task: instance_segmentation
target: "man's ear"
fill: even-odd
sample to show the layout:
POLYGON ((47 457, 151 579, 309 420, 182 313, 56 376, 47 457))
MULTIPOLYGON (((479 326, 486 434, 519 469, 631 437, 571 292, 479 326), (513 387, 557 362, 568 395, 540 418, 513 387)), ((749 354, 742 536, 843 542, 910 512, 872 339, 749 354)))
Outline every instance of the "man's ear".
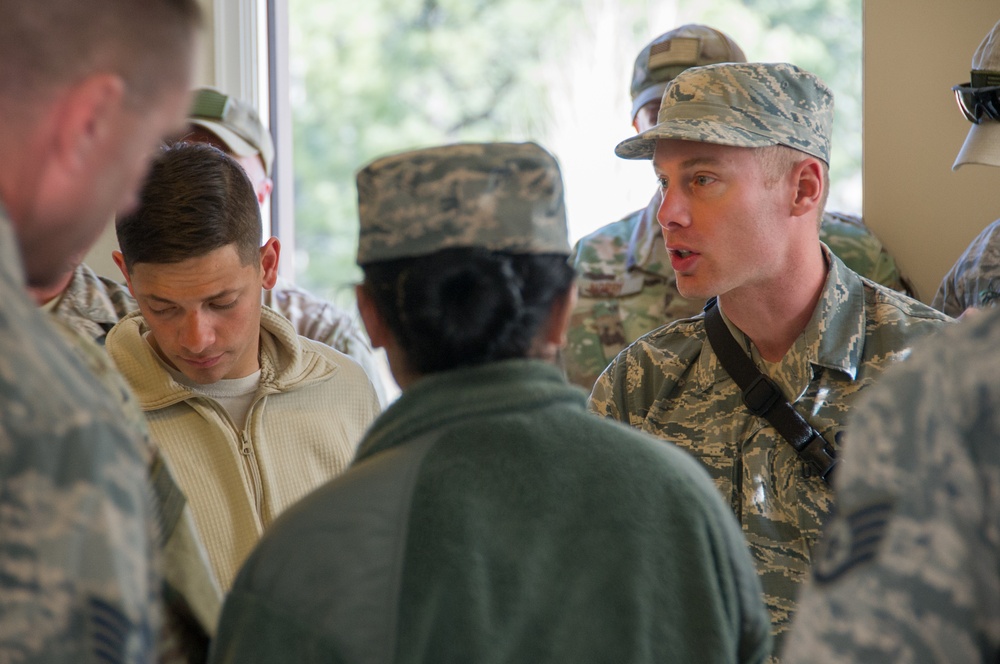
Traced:
POLYGON ((124 257, 121 251, 116 250, 112 252, 112 258, 113 260, 120 270, 125 280, 125 282, 128 287, 130 294, 135 298, 135 293, 132 286, 130 276, 125 263, 124 257))
POLYGON ((278 266, 280 254, 280 241, 275 237, 270 237, 260 249, 260 254, 262 281, 262 285, 264 289, 269 290, 274 287, 278 276, 278 266))
POLYGON ((802 216, 818 208, 823 199, 825 183, 824 176, 824 168, 820 160, 810 157, 799 162, 792 170, 792 176, 795 186, 794 198, 791 212, 793 216, 802 216))
POLYGON ((109 139, 115 135, 125 94, 125 83, 120 76, 108 73, 99 73, 87 77, 72 87, 64 96, 59 111, 55 145, 57 160, 66 173, 73 174, 92 168, 95 155, 100 154, 109 139))
POLYGON ((373 348, 387 348, 391 334, 385 322, 363 284, 357 284, 355 290, 357 305, 365 328, 373 348))

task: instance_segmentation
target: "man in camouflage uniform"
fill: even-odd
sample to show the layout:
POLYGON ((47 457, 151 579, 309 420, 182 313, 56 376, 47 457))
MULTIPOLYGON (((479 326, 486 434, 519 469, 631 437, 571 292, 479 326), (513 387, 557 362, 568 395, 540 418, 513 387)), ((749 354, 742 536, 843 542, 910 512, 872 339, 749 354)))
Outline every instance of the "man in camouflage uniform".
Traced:
POLYGON ((115 210, 130 207, 150 154, 162 139, 182 127, 194 62, 194 43, 201 14, 196 1, 132 0, 7 0, 0 23, 0 221, 0 567, 0 662, 147 662, 155 660, 160 622, 160 578, 157 512, 148 478, 151 451, 122 404, 131 398, 101 352, 73 348, 53 320, 39 312, 25 288, 49 289, 71 259, 94 242, 115 210))
MULTIPOLYGON (((996 378, 1000 369, 1000 311, 992 311, 933 338, 864 397, 851 420, 851 437, 836 486, 837 514, 828 525, 817 552, 813 577, 804 589, 785 657, 793 662, 1000 662, 1000 445, 1000 386, 996 378)), ((978 91, 976 70, 971 83, 961 90, 971 110, 979 102, 992 107, 993 119, 974 125, 959 158, 976 152, 978 161, 1000 165, 1000 141, 985 138, 982 128, 989 123, 999 130, 1000 89, 978 91)), ((1000 33, 999 22, 983 44, 996 50, 1000 33)))
MULTIPOLYGON (((969 308, 976 309, 995 306, 1000 298, 1000 218, 985 228, 972 242, 944 278, 932 302, 933 306, 956 318, 969 308)), ((1000 166, 1000 153, 992 148, 1000 143, 1000 110, 996 101, 979 106, 979 112, 973 106, 962 114, 974 123, 952 168, 956 170, 966 164, 1000 166)), ((1000 27, 999 23, 983 40, 973 56, 970 83, 958 91, 959 95, 971 89, 1000 86, 1000 27)))
MULTIPOLYGON (((657 190, 648 206, 579 240, 571 258, 579 274, 579 298, 573 312, 563 362, 569 380, 589 390, 611 359, 638 337, 670 321, 693 316, 702 310, 705 300, 684 298, 677 290, 676 282, 663 242, 662 230, 655 219, 660 197, 657 190)), ((663 92, 671 79, 688 67, 725 62, 746 62, 746 57, 738 45, 727 35, 706 25, 688 24, 662 34, 645 47, 635 61, 631 90, 633 127, 640 133, 655 124, 663 92)), ((859 217, 831 212, 824 215, 819 238, 854 271, 883 285, 912 294, 897 271, 894 261, 874 235, 870 233, 859 217)))
MULTIPOLYGON (((189 116, 190 130, 184 140, 212 144, 233 157, 247 172, 261 206, 266 204, 273 186, 271 178, 274 154, 271 136, 250 104, 210 88, 196 90, 189 116)), ((364 332, 347 312, 280 277, 274 289, 265 292, 263 302, 291 321, 298 334, 326 344, 351 357, 365 369, 383 406, 390 400, 390 390, 386 386, 384 361, 372 350, 364 332)), ((121 318, 137 309, 137 305, 124 285, 96 274, 81 262, 72 273, 65 276, 65 286, 46 293, 36 293, 36 298, 70 326, 102 344, 107 333, 121 318)))
MULTIPOLYGON (((689 69, 677 76, 665 95, 655 127, 618 145, 615 153, 625 158, 651 158, 661 185, 662 202, 657 214, 681 295, 703 299, 716 294, 723 318, 739 345, 832 446, 837 442, 855 395, 876 381, 886 367, 907 353, 911 343, 951 319, 902 294, 859 277, 819 241, 819 225, 828 184, 829 141, 833 110, 832 94, 818 78, 790 64, 723 64, 689 69)), ((821 478, 812 474, 771 424, 749 411, 734 380, 723 369, 706 336, 704 315, 671 323, 644 336, 617 357, 599 379, 590 398, 592 410, 681 445, 702 462, 739 518, 754 556, 777 637, 787 629, 798 587, 809 569, 811 548, 831 507, 831 493, 821 478)))

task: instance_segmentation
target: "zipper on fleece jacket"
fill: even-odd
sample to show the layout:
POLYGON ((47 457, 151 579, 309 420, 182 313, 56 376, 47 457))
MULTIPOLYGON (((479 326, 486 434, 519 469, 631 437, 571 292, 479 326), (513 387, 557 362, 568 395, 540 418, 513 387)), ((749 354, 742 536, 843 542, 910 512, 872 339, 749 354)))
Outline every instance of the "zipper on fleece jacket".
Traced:
POLYGON ((248 476, 249 480, 253 508, 260 527, 264 527, 262 496, 263 492, 261 479, 257 460, 251 440, 250 430, 253 411, 265 396, 258 394, 250 405, 242 428, 238 428, 234 420, 223 406, 210 397, 200 395, 196 398, 206 400, 210 405, 229 425, 238 438, 239 444, 239 452, 243 461, 244 472, 248 476))
POLYGON ((240 451, 244 459, 244 464, 248 471, 250 478, 255 510, 262 527, 263 525, 262 492, 262 487, 260 475, 255 454, 251 442, 248 425, 240 433, 241 449, 240 451))

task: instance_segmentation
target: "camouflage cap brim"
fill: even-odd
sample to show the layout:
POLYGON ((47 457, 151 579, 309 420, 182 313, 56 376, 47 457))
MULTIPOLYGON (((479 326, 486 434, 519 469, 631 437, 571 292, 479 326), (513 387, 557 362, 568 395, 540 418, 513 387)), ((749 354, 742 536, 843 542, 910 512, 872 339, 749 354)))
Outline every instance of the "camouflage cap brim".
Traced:
POLYGON ((621 142, 615 147, 615 155, 625 159, 653 159, 657 140, 666 139, 686 140, 749 148, 765 147, 778 144, 772 139, 735 127, 714 121, 697 119, 676 120, 664 125, 658 125, 636 136, 621 142))

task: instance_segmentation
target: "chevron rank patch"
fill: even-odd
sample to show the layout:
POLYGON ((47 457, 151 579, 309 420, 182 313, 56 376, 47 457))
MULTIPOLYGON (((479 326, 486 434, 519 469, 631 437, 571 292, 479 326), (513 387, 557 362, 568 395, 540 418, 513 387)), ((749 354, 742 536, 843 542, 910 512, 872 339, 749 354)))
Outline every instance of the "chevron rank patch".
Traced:
POLYGON ((831 517, 821 541, 817 548, 813 570, 815 580, 820 584, 832 582, 849 570, 874 558, 887 530, 893 507, 893 500, 885 500, 863 505, 847 513, 838 512, 831 517))

